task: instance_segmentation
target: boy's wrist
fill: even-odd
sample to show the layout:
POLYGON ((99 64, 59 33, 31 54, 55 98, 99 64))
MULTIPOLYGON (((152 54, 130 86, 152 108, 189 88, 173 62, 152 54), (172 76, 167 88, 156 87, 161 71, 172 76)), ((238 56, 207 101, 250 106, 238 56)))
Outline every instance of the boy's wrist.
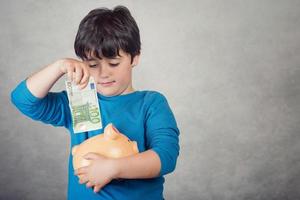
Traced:
POLYGON ((61 76, 65 74, 66 73, 64 69, 63 70, 64 62, 65 62, 64 59, 60 59, 58 60, 53 63, 52 62, 52 67, 59 71, 59 72, 61 76))
POLYGON ((122 178, 121 177, 122 167, 121 159, 112 159, 113 165, 112 165, 114 169, 113 168, 114 174, 113 180, 114 179, 122 178))

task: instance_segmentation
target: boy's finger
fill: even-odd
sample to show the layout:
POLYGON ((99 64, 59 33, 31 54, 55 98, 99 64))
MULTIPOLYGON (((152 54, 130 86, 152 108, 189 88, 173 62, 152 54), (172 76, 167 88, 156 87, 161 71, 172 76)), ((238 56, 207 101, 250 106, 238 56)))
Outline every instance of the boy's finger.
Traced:
POLYGON ((78 66, 78 67, 75 68, 75 83, 78 84, 79 84, 82 78, 83 72, 82 73, 82 68, 78 66))
POLYGON ((92 152, 85 154, 83 157, 88 160, 94 160, 100 157, 99 156, 99 155, 95 153, 90 153, 92 152))
POLYGON ((83 184, 89 181, 87 177, 88 176, 81 176, 79 180, 79 183, 82 184, 83 184))
POLYGON ((88 82, 86 82, 84 83, 79 85, 79 89, 84 89, 88 84, 88 82))
POLYGON ((85 174, 87 171, 87 167, 82 167, 76 170, 75 171, 75 175, 79 176, 81 174, 85 174))
POLYGON ((101 185, 96 185, 94 188, 94 193, 98 193, 101 189, 103 186, 101 185))
POLYGON ((84 66, 83 71, 83 76, 80 83, 81 84, 88 82, 89 80, 90 74, 89 76, 89 72, 84 66))
POLYGON ((94 185, 93 183, 89 181, 86 185, 86 187, 90 188, 91 187, 94 185))

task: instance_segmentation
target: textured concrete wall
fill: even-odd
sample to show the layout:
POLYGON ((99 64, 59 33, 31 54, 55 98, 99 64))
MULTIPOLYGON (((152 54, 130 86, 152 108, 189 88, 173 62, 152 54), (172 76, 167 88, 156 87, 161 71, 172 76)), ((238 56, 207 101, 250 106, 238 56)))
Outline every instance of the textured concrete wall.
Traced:
MULTIPOLYGON (((166 177, 165 192, 166 199, 183 200, 195 199, 212 200, 293 200, 300 199, 300 38, 300 1, 282 0, 230 0, 142 1, 77 1, 20 1, 13 0, 0 2, 0 42, 1 46, 0 73, 1 78, 0 91, 0 130, 1 135, 0 146, 0 199, 64 199, 66 195, 69 136, 66 130, 35 122, 20 114, 11 104, 9 99, 10 91, 29 74, 62 57, 74 57, 73 42, 80 20, 93 8, 104 6, 111 8, 116 5, 121 4, 128 6, 140 27, 142 42, 142 56, 140 65, 134 70, 134 84, 137 89, 159 90, 167 96, 175 114, 181 131, 181 151, 176 171, 166 177)), ((64 89, 61 79, 52 90, 57 91, 64 89)))

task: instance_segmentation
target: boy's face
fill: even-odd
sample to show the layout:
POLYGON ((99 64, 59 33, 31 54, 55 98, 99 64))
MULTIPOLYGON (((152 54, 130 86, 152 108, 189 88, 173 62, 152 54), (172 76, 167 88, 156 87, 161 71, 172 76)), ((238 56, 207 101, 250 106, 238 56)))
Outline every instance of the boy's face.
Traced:
POLYGON ((138 65, 139 55, 134 57, 131 64, 131 55, 121 50, 120 49, 119 55, 121 55, 111 59, 104 57, 100 59, 96 57, 91 57, 85 61, 89 66, 89 70, 90 74, 94 79, 97 86, 97 92, 105 96, 111 96, 122 95, 130 93, 134 91, 132 84, 132 70, 133 66, 138 65))

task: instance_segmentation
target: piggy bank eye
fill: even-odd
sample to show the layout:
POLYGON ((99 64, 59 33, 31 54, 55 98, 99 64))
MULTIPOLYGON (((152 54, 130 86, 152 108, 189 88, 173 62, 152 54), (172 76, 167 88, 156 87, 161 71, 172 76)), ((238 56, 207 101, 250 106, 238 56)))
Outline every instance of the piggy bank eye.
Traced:
POLYGON ((128 141, 129 142, 130 142, 129 138, 128 141))

